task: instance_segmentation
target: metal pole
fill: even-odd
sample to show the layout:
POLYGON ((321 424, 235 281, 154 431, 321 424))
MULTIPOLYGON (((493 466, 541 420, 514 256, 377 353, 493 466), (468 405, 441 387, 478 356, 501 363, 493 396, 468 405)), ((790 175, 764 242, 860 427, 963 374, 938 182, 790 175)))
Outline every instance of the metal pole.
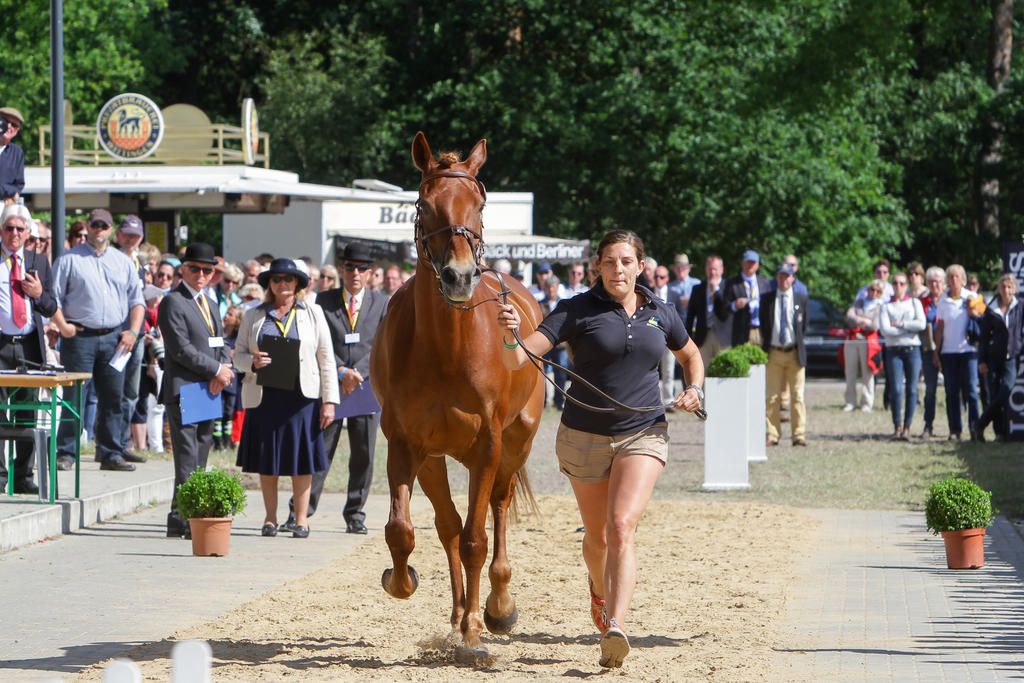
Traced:
POLYGON ((53 259, 59 257, 64 252, 65 230, 64 159, 64 115, 63 22, 63 0, 51 0, 51 128, 51 217, 52 229, 51 242, 53 259))

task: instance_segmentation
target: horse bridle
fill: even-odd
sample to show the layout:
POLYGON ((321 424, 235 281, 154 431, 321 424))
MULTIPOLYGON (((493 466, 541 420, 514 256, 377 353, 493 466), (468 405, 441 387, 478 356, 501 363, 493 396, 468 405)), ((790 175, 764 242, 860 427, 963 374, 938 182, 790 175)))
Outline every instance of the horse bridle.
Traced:
MULTIPOLYGON (((414 223, 415 235, 418 247, 434 271, 436 279, 440 279, 440 271, 436 262, 427 245, 427 240, 440 233, 449 232, 448 245, 457 236, 463 237, 474 255, 475 263, 480 266, 484 253, 484 241, 481 233, 463 224, 453 224, 445 226, 424 234, 421 217, 422 197, 416 201, 416 211, 414 223), (476 245, 472 242, 476 238, 476 245)), ((486 204, 487 195, 485 186, 475 175, 458 171, 440 171, 424 176, 419 187, 420 194, 426 182, 439 178, 465 178, 473 181, 486 204)), ((483 227, 481 218, 481 229, 483 227)))

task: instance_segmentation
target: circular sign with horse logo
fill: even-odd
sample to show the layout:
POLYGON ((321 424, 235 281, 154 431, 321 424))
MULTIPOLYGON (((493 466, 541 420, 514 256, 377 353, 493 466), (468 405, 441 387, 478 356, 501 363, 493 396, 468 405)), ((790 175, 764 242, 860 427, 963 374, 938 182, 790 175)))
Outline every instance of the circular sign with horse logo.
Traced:
POLYGON ((113 157, 126 160, 140 160, 152 154, 161 143, 165 128, 164 121, 161 111, 153 101, 147 97, 136 93, 123 93, 112 98, 101 108, 97 122, 97 133, 101 146, 113 157))

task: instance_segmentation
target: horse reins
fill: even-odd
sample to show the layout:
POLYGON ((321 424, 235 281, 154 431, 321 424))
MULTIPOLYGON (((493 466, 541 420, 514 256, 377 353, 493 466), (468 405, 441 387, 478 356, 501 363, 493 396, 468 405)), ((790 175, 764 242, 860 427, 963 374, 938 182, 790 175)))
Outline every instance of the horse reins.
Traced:
MULTIPOLYGON (((595 413, 610 413, 620 411, 639 413, 655 412, 667 408, 664 404, 642 407, 629 406, 610 396, 573 371, 552 361, 546 360, 526 348, 517 328, 511 330, 517 342, 541 376, 569 401, 581 408, 595 413), (572 396, 549 378, 544 370, 544 365, 549 365, 566 373, 570 378, 612 405, 608 406, 594 406, 572 396)), ((416 238, 435 274, 435 278, 440 280, 440 274, 426 243, 427 239, 443 232, 450 232, 449 241, 457 236, 465 237, 479 267, 484 251, 484 241, 481 233, 462 224, 448 225, 423 235, 420 199, 416 204, 415 230, 416 238), (474 247, 470 234, 478 240, 474 247)), ((459 304, 448 299, 444 292, 440 292, 447 304, 457 310, 470 311, 483 304, 491 301, 508 305, 508 296, 511 292, 504 280, 502 273, 491 268, 481 267, 481 273, 490 272, 496 276, 501 287, 496 296, 484 299, 472 305, 459 304)), ((419 191, 430 180, 445 177, 470 179, 475 183, 486 204, 486 190, 484 184, 472 174, 456 171, 441 171, 425 176, 420 184, 419 191)), ((705 408, 698 408, 693 414, 703 421, 708 418, 705 408)))

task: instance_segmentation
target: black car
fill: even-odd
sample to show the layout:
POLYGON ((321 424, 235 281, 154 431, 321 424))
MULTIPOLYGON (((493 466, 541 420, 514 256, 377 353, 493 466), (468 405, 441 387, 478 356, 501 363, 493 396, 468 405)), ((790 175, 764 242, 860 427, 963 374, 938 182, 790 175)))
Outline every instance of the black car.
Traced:
POLYGON ((847 332, 844 316, 830 301, 820 296, 809 296, 809 312, 808 329, 805 336, 805 342, 807 357, 807 375, 843 376, 843 369, 839 362, 839 350, 846 338, 847 332))

